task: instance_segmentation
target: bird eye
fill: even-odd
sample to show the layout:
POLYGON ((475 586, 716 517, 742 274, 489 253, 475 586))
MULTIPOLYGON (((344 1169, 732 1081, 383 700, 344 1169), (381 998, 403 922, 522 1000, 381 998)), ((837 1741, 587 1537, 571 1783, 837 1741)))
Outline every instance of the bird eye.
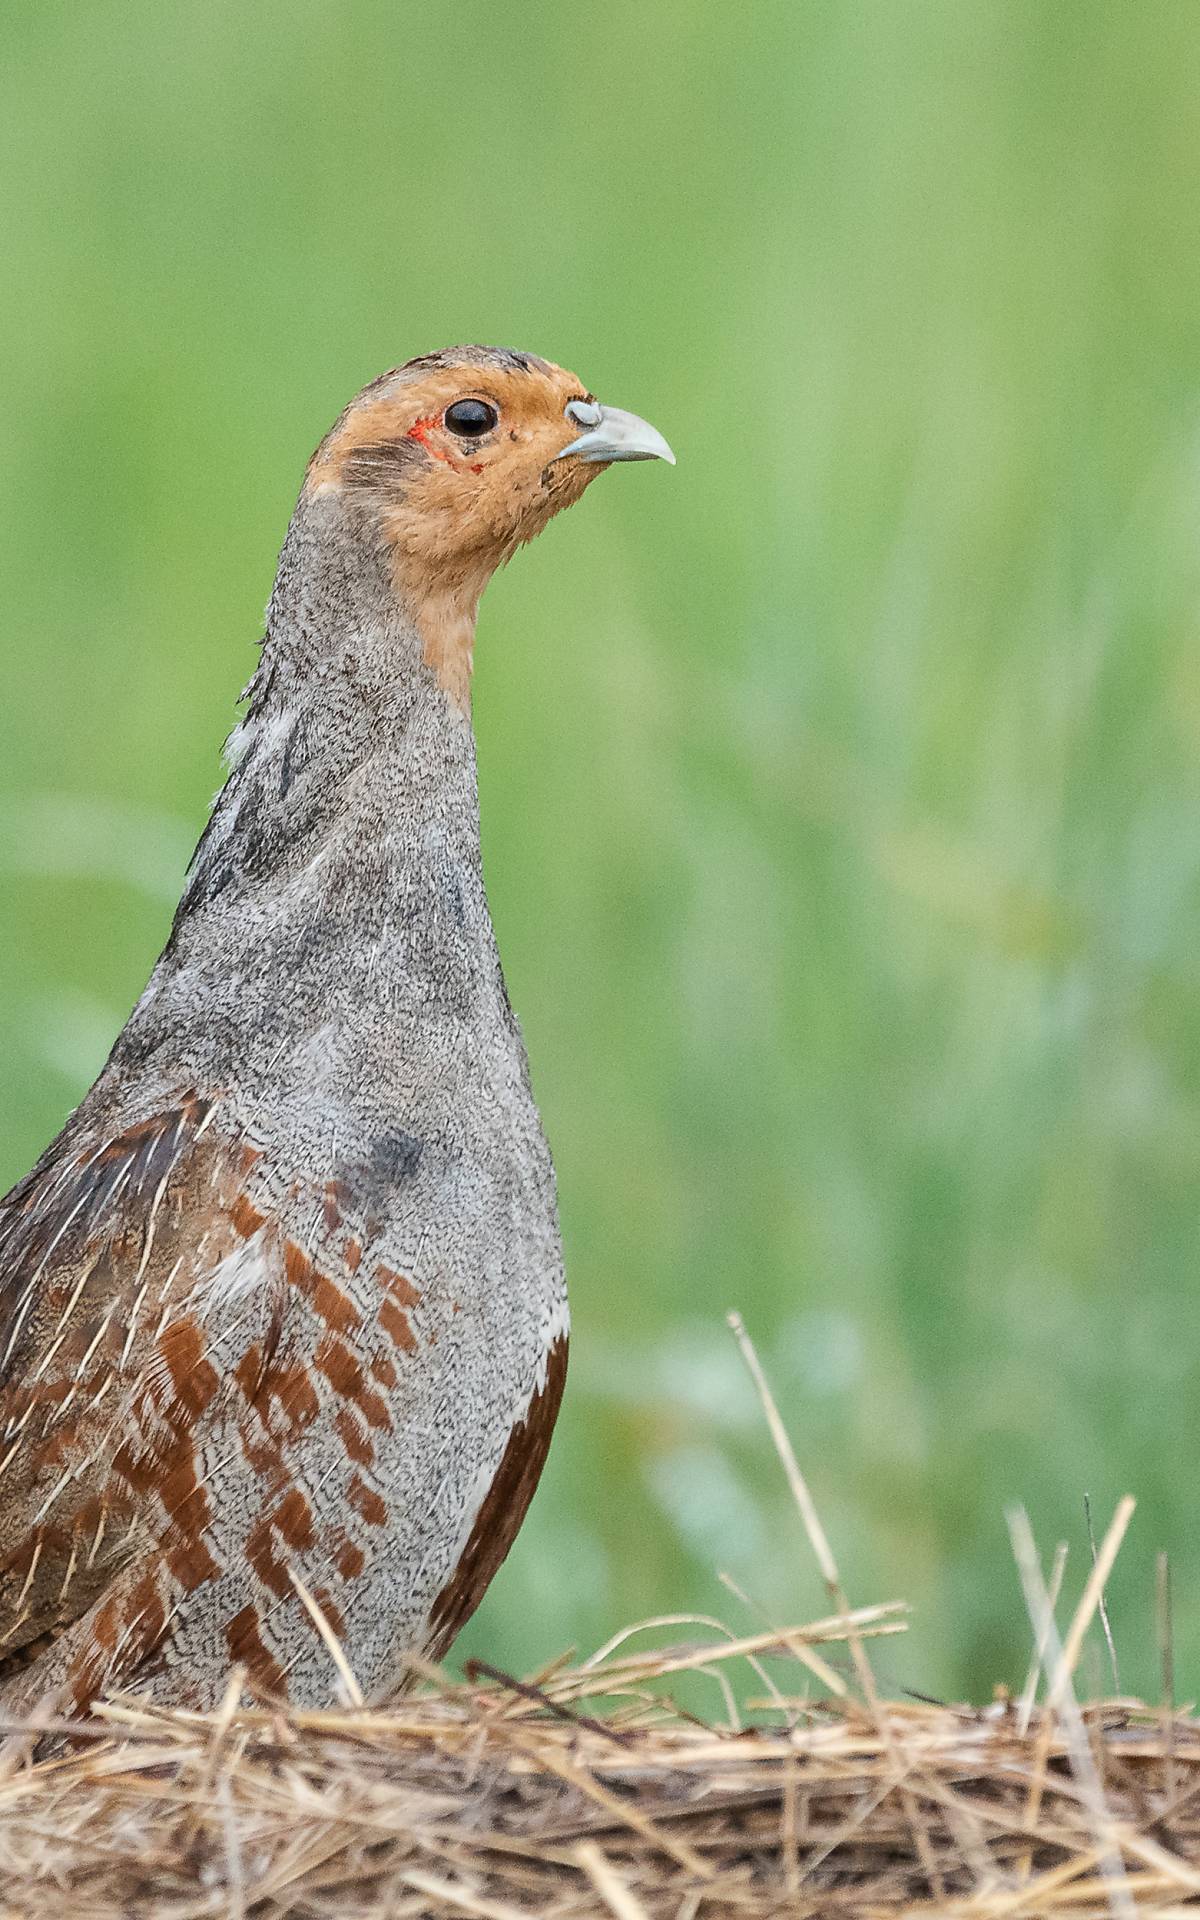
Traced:
POLYGON ((455 403, 446 409, 444 416, 444 424, 456 434, 468 438, 477 438, 490 431, 497 425, 499 417, 498 411, 492 404, 476 399, 466 399, 455 403))

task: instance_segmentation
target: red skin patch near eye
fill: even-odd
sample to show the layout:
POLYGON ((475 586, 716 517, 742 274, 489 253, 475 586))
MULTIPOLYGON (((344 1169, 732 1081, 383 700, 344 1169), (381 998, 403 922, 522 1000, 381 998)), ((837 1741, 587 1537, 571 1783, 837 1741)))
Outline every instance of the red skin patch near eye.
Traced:
MULTIPOLYGON (((458 465, 449 453, 431 444, 429 438, 430 430, 439 428, 443 423, 439 415, 430 415, 419 418, 408 431, 406 437, 416 441, 423 446, 429 455, 452 467, 458 465)), ((469 470, 477 476, 485 471, 484 463, 470 465, 469 470)))
POLYGON ((410 429, 406 437, 420 443, 430 455, 446 464, 453 464, 448 453, 430 444, 429 439, 430 430, 441 425, 440 416, 431 415, 419 418, 410 429))

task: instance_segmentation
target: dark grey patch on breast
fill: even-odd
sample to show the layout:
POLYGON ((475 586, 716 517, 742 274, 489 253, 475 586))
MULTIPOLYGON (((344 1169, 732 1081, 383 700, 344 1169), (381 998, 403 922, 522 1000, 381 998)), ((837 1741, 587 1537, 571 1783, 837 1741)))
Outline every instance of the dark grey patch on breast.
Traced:
POLYGON ((414 1176, 420 1163, 424 1150, 424 1142, 400 1128, 391 1128, 382 1132, 372 1144, 365 1171, 370 1192, 375 1195, 382 1189, 389 1189, 414 1176))

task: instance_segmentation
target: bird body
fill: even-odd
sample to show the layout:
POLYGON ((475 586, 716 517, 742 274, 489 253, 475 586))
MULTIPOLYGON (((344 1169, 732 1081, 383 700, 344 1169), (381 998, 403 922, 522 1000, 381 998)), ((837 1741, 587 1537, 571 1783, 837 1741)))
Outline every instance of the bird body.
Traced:
POLYGON ((117 1681, 187 1705, 214 1705, 236 1663, 261 1690, 312 1705, 334 1695, 333 1634, 368 1699, 385 1699, 405 1682, 409 1654, 438 1657, 475 1606, 518 1529, 543 1464, 565 1377, 568 1322, 553 1173, 494 939, 482 877, 469 691, 475 608, 489 573, 612 460, 666 452, 650 428, 600 407, 560 368, 500 349, 456 349, 411 363, 364 390, 315 454, 280 559, 260 664, 229 748, 230 771, 192 865, 169 941, 100 1078, 37 1165, 0 1205, 0 1701, 79 1710, 117 1681))

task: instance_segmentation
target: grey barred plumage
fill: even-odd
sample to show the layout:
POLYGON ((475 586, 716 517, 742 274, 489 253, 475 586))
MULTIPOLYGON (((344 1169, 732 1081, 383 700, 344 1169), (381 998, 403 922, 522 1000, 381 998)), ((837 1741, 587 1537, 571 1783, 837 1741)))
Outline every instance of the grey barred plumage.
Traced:
MULTIPOLYGON (((194 858, 168 943, 101 1076, 34 1170, 0 1204, 0 1697, 8 1707, 83 1708, 107 1684, 142 1685, 164 1700, 213 1706, 235 1661, 259 1688, 310 1704, 333 1698, 338 1680, 313 1608, 335 1633, 366 1696, 380 1700, 404 1684, 408 1654, 441 1654, 505 1554, 537 1482, 562 1389, 568 1324, 554 1179, 495 945, 483 882, 469 692, 475 609, 490 572, 607 464, 603 454, 579 453, 567 405, 584 392, 574 377, 532 356, 467 348, 425 357, 365 388, 315 454, 281 554, 261 659, 229 748, 229 776, 194 858), (460 439, 444 417, 461 396, 484 397, 460 439)), ((625 415, 610 458, 635 458, 625 415)))

